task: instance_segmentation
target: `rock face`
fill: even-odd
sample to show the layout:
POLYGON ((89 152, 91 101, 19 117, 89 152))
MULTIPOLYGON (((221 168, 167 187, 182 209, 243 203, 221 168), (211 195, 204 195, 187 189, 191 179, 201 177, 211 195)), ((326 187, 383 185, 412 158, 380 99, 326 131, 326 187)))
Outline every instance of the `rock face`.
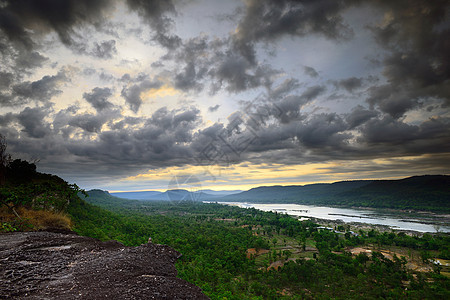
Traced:
POLYGON ((21 232, 15 233, 0 234, 0 299, 35 299, 208 299, 198 287, 176 277, 175 261, 181 256, 179 252, 165 245, 147 244, 136 247, 127 247, 117 242, 104 242, 70 233, 34 232, 21 232))

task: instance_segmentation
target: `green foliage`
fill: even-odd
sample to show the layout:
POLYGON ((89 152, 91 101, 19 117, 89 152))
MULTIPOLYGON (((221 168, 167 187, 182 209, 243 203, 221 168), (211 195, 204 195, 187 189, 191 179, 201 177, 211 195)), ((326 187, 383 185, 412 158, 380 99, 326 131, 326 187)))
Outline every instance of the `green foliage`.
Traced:
POLYGON ((395 257, 391 260, 376 252, 370 257, 363 254, 353 257, 345 251, 346 247, 367 244, 404 246, 416 251, 448 251, 450 240, 448 235, 426 235, 419 237, 393 233, 362 232, 358 236, 351 234, 346 235, 327 230, 317 230, 318 225, 308 221, 301 222, 287 215, 215 204, 184 202, 175 204, 164 202, 129 201, 113 197, 103 191, 93 191, 85 200, 110 210, 110 212, 81 200, 70 202, 69 211, 77 224, 75 231, 102 239, 116 239, 127 245, 138 245, 146 242, 150 236, 154 243, 168 244, 183 254, 177 265, 179 276, 201 287, 206 294, 213 299, 285 299, 317 298, 321 299, 402 298, 420 299, 425 298, 449 298, 449 280, 441 275, 419 273, 415 275, 405 267, 406 259, 395 257), (300 258, 286 262, 281 269, 268 271, 260 264, 267 266, 268 261, 262 262, 246 257, 247 248, 271 249, 268 256, 272 260, 291 258, 291 252, 278 250, 287 240, 299 241, 299 246, 315 244, 320 251, 316 258, 308 260, 300 258), (336 254, 332 252, 338 250, 343 254, 336 254), (253 235, 259 230, 260 236, 253 235))
POLYGON ((6 222, 0 222, 0 232, 13 232, 19 230, 11 224, 6 222))
POLYGON ((72 198, 74 198, 79 191, 79 188, 75 185, 70 185, 60 179, 60 178, 40 176, 32 181, 15 185, 5 185, 0 188, 0 202, 4 205, 12 207, 17 207, 22 206, 33 209, 40 210, 49 210, 57 212, 61 212, 65 210, 72 198))

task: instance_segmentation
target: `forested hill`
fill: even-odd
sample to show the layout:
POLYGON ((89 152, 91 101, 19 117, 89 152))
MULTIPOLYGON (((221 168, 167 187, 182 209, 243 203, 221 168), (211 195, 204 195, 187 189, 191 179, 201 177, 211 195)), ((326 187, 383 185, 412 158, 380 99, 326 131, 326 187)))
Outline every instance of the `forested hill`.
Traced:
POLYGON ((220 198, 220 201, 243 201, 259 203, 294 203, 301 204, 334 205, 354 206, 384 208, 429 210, 433 211, 450 212, 450 176, 444 175, 427 175, 425 176, 416 176, 398 180, 351 181, 345 181, 328 184, 315 184, 300 186, 280 186, 258 187, 245 192, 220 198))

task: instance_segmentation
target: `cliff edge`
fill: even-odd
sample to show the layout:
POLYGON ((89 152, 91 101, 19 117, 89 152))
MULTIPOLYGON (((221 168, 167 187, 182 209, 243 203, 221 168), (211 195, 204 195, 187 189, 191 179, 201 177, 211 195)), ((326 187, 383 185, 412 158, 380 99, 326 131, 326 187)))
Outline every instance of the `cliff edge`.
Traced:
POLYGON ((79 236, 73 233, 33 232, 17 232, 0 234, 0 298, 41 299, 208 299, 197 286, 176 277, 175 261, 182 255, 168 246, 149 243, 136 247, 127 247, 116 241, 102 242, 91 238, 79 236))

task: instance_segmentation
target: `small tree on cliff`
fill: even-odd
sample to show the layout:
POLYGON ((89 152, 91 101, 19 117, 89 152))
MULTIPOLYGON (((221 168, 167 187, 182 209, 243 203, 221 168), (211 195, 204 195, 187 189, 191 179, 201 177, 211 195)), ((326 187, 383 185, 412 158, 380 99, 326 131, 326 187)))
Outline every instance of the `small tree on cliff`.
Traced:
POLYGON ((7 169, 11 161, 11 155, 6 152, 7 146, 6 138, 1 134, 0 135, 0 185, 3 185, 6 181, 6 175, 7 169))

